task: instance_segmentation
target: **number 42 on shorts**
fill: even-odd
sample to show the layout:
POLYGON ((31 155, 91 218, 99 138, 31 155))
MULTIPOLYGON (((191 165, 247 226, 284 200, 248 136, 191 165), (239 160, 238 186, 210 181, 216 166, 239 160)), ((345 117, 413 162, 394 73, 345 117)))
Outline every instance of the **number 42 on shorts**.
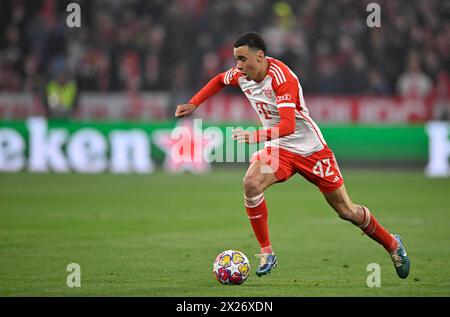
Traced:
POLYGON ((330 158, 325 158, 327 159, 318 160, 314 167, 313 168, 313 173, 323 178, 324 176, 327 177, 334 175, 334 172, 332 171, 331 170, 330 158), (324 172, 324 168, 325 166, 325 170, 324 172))

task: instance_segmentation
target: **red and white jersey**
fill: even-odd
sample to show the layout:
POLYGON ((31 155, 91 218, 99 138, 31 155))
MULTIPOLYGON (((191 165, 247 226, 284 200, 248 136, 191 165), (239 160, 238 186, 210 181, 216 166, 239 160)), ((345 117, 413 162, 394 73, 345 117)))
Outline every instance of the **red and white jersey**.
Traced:
POLYGON ((230 69, 225 73, 224 80, 225 85, 239 86, 245 94, 258 114, 264 128, 267 129, 274 127, 280 123, 280 117, 278 109, 282 107, 292 107, 296 109, 295 124, 295 132, 289 135, 280 138, 265 142, 265 147, 272 146, 280 147, 301 155, 307 156, 324 148, 326 143, 320 130, 316 123, 310 118, 309 113, 304 101, 302 88, 296 75, 285 64, 278 60, 273 58, 267 57, 269 64, 269 70, 265 78, 260 82, 250 81, 246 80, 245 76, 235 68, 230 69))

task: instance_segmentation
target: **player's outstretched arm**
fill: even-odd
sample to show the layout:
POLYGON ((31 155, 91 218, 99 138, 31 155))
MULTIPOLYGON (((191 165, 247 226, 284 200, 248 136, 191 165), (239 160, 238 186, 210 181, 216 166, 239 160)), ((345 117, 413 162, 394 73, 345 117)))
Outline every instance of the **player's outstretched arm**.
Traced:
POLYGON ((187 104, 182 104, 177 106, 175 113, 175 117, 183 117, 189 115, 194 112, 197 107, 207 99, 221 90, 225 86, 224 77, 226 73, 224 72, 219 74, 212 79, 199 91, 191 98, 187 104))

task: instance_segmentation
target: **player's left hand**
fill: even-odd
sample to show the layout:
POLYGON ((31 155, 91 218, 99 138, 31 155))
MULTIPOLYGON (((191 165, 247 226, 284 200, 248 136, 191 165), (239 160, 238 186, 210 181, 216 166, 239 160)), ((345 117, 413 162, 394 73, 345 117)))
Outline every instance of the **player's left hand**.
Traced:
POLYGON ((242 129, 238 128, 233 130, 232 131, 232 139, 239 142, 240 143, 254 144, 257 142, 255 141, 253 136, 252 133, 245 131, 242 129))

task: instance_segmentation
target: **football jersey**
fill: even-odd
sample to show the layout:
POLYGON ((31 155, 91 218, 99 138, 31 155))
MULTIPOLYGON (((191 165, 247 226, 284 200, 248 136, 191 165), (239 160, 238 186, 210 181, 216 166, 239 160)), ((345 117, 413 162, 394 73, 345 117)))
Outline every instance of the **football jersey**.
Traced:
POLYGON ((273 58, 267 57, 269 65, 269 71, 265 77, 261 82, 249 81, 245 77, 237 68, 231 68, 225 73, 223 81, 225 85, 239 86, 249 100, 254 109, 257 113, 262 124, 265 129, 269 129, 278 125, 280 121, 280 117, 278 109, 282 107, 290 107, 295 108, 295 132, 289 135, 276 139, 265 142, 265 147, 272 146, 280 147, 301 155, 307 156, 324 148, 326 143, 320 130, 316 123, 311 119, 303 97, 302 88, 297 77, 285 64, 278 60, 273 58))

